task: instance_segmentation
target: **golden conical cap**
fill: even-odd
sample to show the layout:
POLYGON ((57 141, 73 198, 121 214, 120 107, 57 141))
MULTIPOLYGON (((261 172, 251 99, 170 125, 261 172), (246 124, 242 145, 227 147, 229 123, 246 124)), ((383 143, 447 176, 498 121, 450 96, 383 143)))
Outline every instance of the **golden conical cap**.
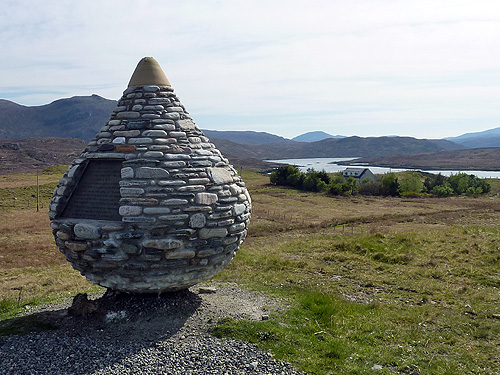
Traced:
POLYGON ((171 85, 162 69, 157 61, 152 57, 145 57, 140 60, 129 82, 128 87, 137 86, 157 85, 158 86, 171 86, 171 85))

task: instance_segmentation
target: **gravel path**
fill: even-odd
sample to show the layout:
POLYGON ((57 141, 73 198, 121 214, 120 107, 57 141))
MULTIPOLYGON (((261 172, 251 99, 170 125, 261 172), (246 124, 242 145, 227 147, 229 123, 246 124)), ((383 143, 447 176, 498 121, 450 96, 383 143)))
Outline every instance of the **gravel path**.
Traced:
POLYGON ((85 317, 68 315, 68 308, 71 301, 30 312, 49 322, 55 323, 59 328, 55 330, 0 338, 0 374, 202 374, 301 374, 289 365, 273 359, 271 355, 258 349, 252 345, 232 340, 220 340, 207 333, 210 326, 223 317, 259 320, 270 312, 278 312, 285 308, 284 303, 259 293, 242 289, 233 284, 213 284, 209 287, 193 287, 188 291, 158 296, 141 296, 119 295, 111 302, 101 300, 99 310, 85 317))

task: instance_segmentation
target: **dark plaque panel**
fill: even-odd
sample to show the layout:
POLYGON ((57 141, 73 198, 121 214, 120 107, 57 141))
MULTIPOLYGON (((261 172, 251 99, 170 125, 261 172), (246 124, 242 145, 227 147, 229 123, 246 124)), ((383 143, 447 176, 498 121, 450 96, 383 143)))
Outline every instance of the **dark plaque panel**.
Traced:
POLYGON ((87 165, 61 216, 67 218, 74 218, 121 221, 121 216, 119 215, 120 187, 122 160, 90 160, 87 165))

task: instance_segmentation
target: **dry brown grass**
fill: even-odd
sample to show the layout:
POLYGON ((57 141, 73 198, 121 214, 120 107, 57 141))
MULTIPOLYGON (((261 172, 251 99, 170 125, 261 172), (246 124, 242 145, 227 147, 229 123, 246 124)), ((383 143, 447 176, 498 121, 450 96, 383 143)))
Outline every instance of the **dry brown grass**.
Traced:
POLYGON ((0 223, 0 299, 7 298, 21 301, 26 301, 32 298, 63 293, 73 293, 79 290, 85 290, 94 286, 73 269, 56 247, 49 224, 47 212, 23 209, 7 211, 2 214, 3 219, 0 223))
MULTIPOLYGON (((20 174, 0 175, 0 188, 15 188, 31 186, 36 186, 36 174, 30 173, 18 173, 20 174)), ((61 175, 51 175, 39 174, 38 181, 40 186, 41 185, 56 182, 63 176, 61 175)))
MULTIPOLYGON (((33 203, 29 209, 12 207, 2 212, 2 219, 0 223, 0 299, 13 299, 21 302, 40 297, 63 293, 73 293, 79 290, 85 290, 93 287, 91 283, 73 269, 56 247, 50 226, 46 208, 37 212, 33 203)), ((16 173, 18 174, 0 175, 0 188, 22 188, 36 186, 36 173, 16 173)), ((60 167, 50 171, 40 172, 38 177, 39 185, 57 182, 62 175, 62 171, 67 167, 60 167)))
POLYGON ((437 225, 444 222, 456 222, 485 221, 491 213, 500 212, 500 202, 487 198, 414 198, 408 199, 389 197, 331 197, 314 193, 298 193, 294 190, 270 186, 263 180, 263 185, 251 192, 253 200, 252 217, 250 232, 256 235, 262 230, 280 230, 304 228, 311 228, 342 225, 355 226, 368 225, 389 227, 397 223, 428 224, 437 225))
POLYGON ((0 270, 16 268, 35 267, 44 267, 63 264, 66 262, 64 256, 58 251, 54 241, 50 227, 47 212, 43 211, 36 212, 34 209, 14 210, 1 213, 3 219, 0 223, 0 270))
MULTIPOLYGON (((411 199, 367 197, 335 198, 313 193, 299 193, 294 190, 279 188, 269 185, 267 176, 244 173, 244 178, 250 190, 253 202, 253 212, 246 245, 252 246, 262 241, 261 246, 266 246, 271 235, 275 244, 281 234, 289 239, 302 237, 332 227, 347 234, 376 233, 381 232, 428 231, 448 225, 495 225, 500 219, 500 203, 497 199, 485 198, 450 198, 446 199, 426 198, 411 199)), ((37 212, 33 209, 12 210, 1 213, 3 219, 0 223, 0 297, 15 297, 22 286, 24 296, 30 294, 41 295, 70 290, 82 290, 91 286, 78 272, 74 271, 55 245, 45 210, 37 212)), ((27 175, 19 179, 23 184, 30 180, 32 176, 27 175)))
POLYGON ((70 264, 66 262, 64 264, 45 267, 29 267, 13 269, 0 270, 0 300, 4 298, 8 299, 17 300, 21 302, 36 298, 58 295, 68 295, 73 294, 77 291, 81 291, 91 289, 98 289, 76 271, 72 269, 70 264))

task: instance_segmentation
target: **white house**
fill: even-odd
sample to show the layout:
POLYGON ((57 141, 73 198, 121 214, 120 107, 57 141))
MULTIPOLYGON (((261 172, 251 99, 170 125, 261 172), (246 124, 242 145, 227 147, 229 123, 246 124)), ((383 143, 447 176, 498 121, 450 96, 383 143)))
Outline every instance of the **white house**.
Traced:
POLYGON ((368 178, 374 182, 376 181, 376 176, 367 168, 346 168, 342 173, 344 178, 346 179, 350 177, 357 179, 358 183, 361 183, 364 179, 368 178))

